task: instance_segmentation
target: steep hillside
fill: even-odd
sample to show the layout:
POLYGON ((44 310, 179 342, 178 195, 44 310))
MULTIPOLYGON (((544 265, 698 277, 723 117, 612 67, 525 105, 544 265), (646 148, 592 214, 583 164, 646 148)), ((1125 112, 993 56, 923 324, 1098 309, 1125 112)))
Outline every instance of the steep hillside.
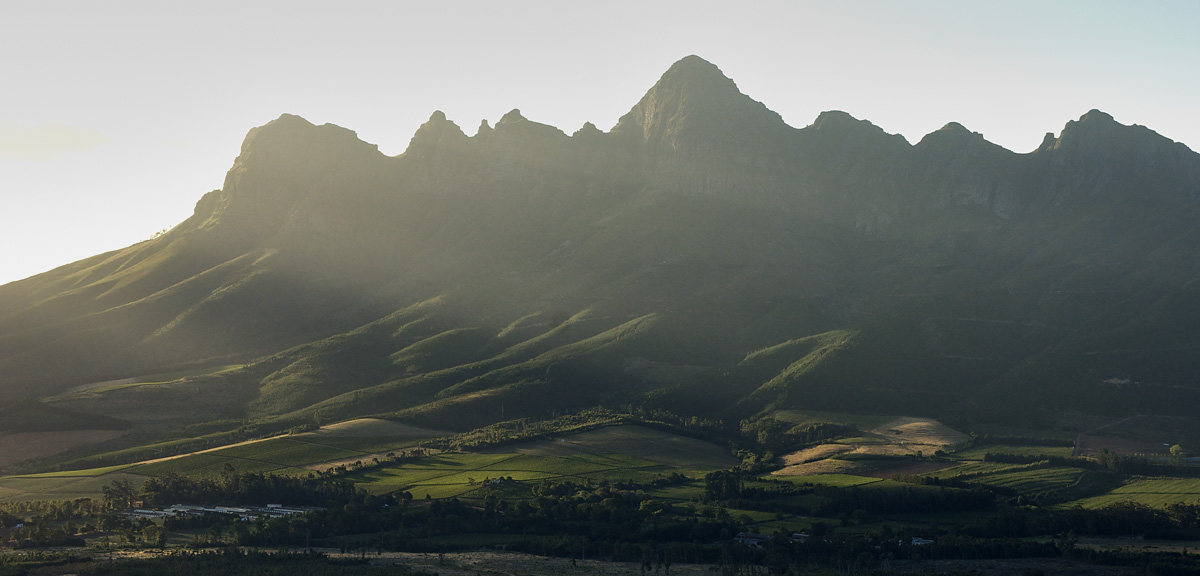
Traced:
POLYGON ((470 137, 438 111, 418 130, 404 154, 390 158, 346 129, 287 115, 250 131, 222 188, 202 196, 192 217, 159 238, 0 287, 0 387, 8 397, 50 398, 67 408, 145 423, 257 422, 281 426, 383 414, 442 429, 463 429, 509 417, 538 415, 603 403, 634 403, 719 418, 744 418, 762 410, 794 408, 920 413, 974 419, 1019 418, 1052 427, 1065 410, 1111 415, 1147 412, 1183 414, 1200 405, 1191 375, 1200 371, 1200 321, 1194 303, 1199 276, 1200 156, 1142 126, 1127 126, 1094 109, 1026 155, 1007 151, 953 121, 915 144, 840 111, 824 112, 808 127, 792 128, 709 63, 693 55, 678 61, 608 133, 589 124, 571 135, 511 111, 470 137), (91 394, 56 396, 76 385, 159 372, 241 364, 215 375, 91 394), (153 420, 130 413, 132 406, 153 407, 153 420))

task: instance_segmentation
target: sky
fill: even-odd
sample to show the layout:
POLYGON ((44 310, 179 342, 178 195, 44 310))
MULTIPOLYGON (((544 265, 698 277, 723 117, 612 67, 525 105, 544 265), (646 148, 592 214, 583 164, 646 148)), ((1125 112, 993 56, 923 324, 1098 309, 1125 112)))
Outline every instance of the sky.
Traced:
POLYGON ((716 65, 742 89, 796 127, 807 126, 824 110, 842 110, 915 142, 953 120, 1015 152, 1030 152, 1049 133, 1096 107, 1125 124, 1140 124, 1200 151, 1200 1, 850 0, 766 2, 615 0, 600 2, 524 1, 254 1, 2 0, 0 4, 0 285, 148 238, 185 220, 203 193, 220 188, 247 131, 287 113, 348 128, 389 155, 402 154, 416 128, 439 109, 471 135, 485 118, 492 124, 514 107, 526 117, 571 133, 588 121, 607 131, 677 59, 694 53, 716 65))

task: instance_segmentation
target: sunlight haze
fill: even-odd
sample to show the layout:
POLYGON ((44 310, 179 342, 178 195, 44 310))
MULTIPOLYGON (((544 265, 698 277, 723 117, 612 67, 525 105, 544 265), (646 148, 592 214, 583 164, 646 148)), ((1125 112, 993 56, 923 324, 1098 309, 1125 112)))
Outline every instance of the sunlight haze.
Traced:
POLYGON ((1015 152, 1030 152, 1050 133, 1095 107, 1124 124, 1140 124, 1196 150, 1200 146, 1200 78, 1195 73, 1200 5, 1193 2, 748 2, 608 2, 596 5, 552 2, 353 2, 342 4, 219 1, 198 3, 16 1, 5 3, 0 22, 5 90, 0 115, 0 285, 147 238, 186 219, 203 193, 220 187, 247 131, 287 113, 348 128, 389 155, 402 154, 415 130, 438 109, 472 136, 483 119, 493 124, 510 109, 571 134, 587 121, 607 131, 677 59, 693 53, 717 65, 746 94, 777 112, 794 128, 809 125, 823 110, 839 109, 914 142, 952 120, 1015 152))

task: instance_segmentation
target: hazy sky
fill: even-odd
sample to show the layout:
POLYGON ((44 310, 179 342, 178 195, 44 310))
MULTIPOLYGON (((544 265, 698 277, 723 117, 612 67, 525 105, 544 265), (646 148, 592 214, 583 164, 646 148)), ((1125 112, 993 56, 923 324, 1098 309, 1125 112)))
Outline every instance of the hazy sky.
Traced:
POLYGON ((745 93, 781 114, 791 126, 806 127, 822 110, 839 109, 915 141, 953 120, 1016 152, 1029 152, 1049 133, 1095 107, 1200 150, 1200 1, 891 1, 686 2, 438 1, 315 2, 213 1, 205 2, 2 0, 0 15, 0 284, 88 256, 134 243, 185 220, 202 193, 219 188, 247 130, 287 112, 349 128, 390 155, 402 153, 416 128, 439 108, 471 135, 484 118, 493 123, 514 107, 528 118, 572 132, 588 120, 607 131, 678 58, 694 53, 719 66, 745 93))

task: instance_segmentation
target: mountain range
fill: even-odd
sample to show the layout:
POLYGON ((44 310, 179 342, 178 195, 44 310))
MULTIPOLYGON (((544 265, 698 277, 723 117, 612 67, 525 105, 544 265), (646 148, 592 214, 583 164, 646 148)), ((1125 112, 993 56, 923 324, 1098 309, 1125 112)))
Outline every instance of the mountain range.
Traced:
POLYGON ((1099 419, 1150 413, 1192 419, 1200 402, 1200 258, 1200 155, 1144 127, 1124 125, 1102 111, 1090 110, 1029 153, 1014 153, 953 122, 913 143, 840 111, 824 112, 810 126, 794 129, 703 58, 680 59, 607 133, 588 123, 571 135, 512 111, 470 135, 435 111, 400 156, 388 157, 350 130, 286 114, 249 132, 222 188, 202 195, 191 217, 160 237, 0 287, 0 390, 5 398, 126 420, 138 431, 159 434, 186 425, 221 429, 251 422, 280 427, 377 415, 442 429, 463 430, 511 418, 555 414, 596 405, 628 405, 733 421, 784 408, 933 416, 959 422, 1012 422, 1065 430, 1099 419))

